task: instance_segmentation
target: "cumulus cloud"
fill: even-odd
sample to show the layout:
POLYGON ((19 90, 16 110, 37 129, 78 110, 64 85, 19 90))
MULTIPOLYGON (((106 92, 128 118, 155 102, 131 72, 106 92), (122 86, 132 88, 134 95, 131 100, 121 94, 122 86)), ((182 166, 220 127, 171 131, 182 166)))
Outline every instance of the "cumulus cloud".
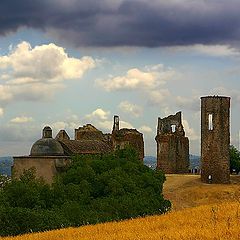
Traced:
POLYGON ((139 117, 142 113, 143 109, 139 106, 135 104, 133 104, 128 101, 123 101, 118 105, 120 106, 118 106, 121 111, 125 113, 131 114, 132 116, 139 117))
POLYGON ((139 130, 139 131, 144 133, 147 134, 152 133, 153 132, 151 128, 149 126, 145 125, 144 125, 140 127, 139 130))
POLYGON ((86 121, 92 124, 96 127, 104 131, 110 131, 112 129, 113 123, 114 122, 109 119, 110 117, 110 111, 106 111, 101 108, 99 108, 88 114, 86 114, 85 117, 85 121, 86 121))
POLYGON ((110 114, 110 112, 108 111, 104 111, 103 109, 99 108, 97 109, 91 113, 86 115, 86 118, 89 119, 94 119, 103 120, 107 120, 110 114))
POLYGON ((163 104, 166 108, 166 104, 164 104, 167 98, 171 96, 171 94, 169 90, 167 89, 160 89, 156 90, 150 90, 148 93, 148 102, 152 105, 163 104))
POLYGON ((166 98, 170 96, 170 91, 163 86, 176 75, 175 71, 171 68, 166 68, 161 63, 157 65, 150 66, 146 66, 143 70, 137 68, 129 69, 125 75, 121 76, 111 77, 105 80, 101 79, 96 80, 96 84, 101 87, 105 90, 110 92, 111 91, 125 91, 132 90, 137 91, 147 99, 150 104, 162 104, 166 99, 166 98))
POLYGON ((77 0, 44 0, 38 1, 20 0, 2 0, 0 12, 1 16, 0 29, 0 34, 4 35, 10 32, 16 31, 22 27, 28 27, 42 30, 61 40, 63 40, 75 46, 146 46, 150 47, 200 44, 220 44, 228 42, 238 42, 240 34, 240 17, 239 13, 240 3, 238 0, 221 1, 177 0, 160 1, 136 0, 131 1, 127 0, 114 0, 116 1, 104 0, 99 1, 93 0, 86 1, 84 0, 75 1, 77 0))
MULTIPOLYGON (((107 131, 108 132, 112 130, 113 124, 113 120, 111 119, 112 117, 110 111, 107 111, 100 108, 98 108, 91 113, 86 115, 85 117, 85 121, 87 121, 91 123, 101 130, 103 131, 107 131)), ((120 118, 120 127, 123 128, 133 128, 133 127, 130 123, 125 121, 120 118)))
POLYGON ((44 128, 45 126, 49 126, 52 128, 53 132, 53 136, 57 134, 60 130, 66 130, 66 131, 70 137, 71 138, 75 137, 74 136, 74 129, 75 129, 82 125, 82 120, 78 115, 74 114, 70 111, 68 111, 68 115, 63 119, 58 121, 52 121, 46 122, 43 124, 41 124, 41 128, 44 128))
POLYGON ((195 140, 199 140, 200 137, 193 128, 191 128, 187 120, 183 119, 183 124, 186 135, 189 139, 194 141, 195 140))
POLYGON ((63 48, 51 43, 47 45, 42 45, 32 48, 28 42, 22 42, 15 47, 8 55, 0 56, 0 77, 2 84, 0 84, 0 99, 4 104, 14 100, 32 100, 32 101, 45 99, 53 96, 56 91, 64 87, 64 81, 75 79, 80 79, 87 70, 95 67, 95 60, 87 56, 80 59, 69 57, 63 48))
POLYGON ((2 108, 0 108, 0 117, 4 115, 4 109, 2 108))
POLYGON ((17 123, 15 124, 24 123, 28 123, 33 121, 33 118, 32 117, 20 116, 21 117, 16 117, 10 120, 10 123, 17 123))
POLYGON ((128 70, 126 74, 127 75, 112 77, 111 78, 104 80, 97 80, 96 83, 98 85, 105 89, 106 91, 127 90, 144 89, 142 90, 149 89, 153 89, 157 87, 165 84, 167 80, 172 79, 170 78, 174 76, 174 72, 171 68, 165 69, 163 65, 159 64, 159 65, 145 67, 145 70, 141 70, 137 68, 133 68, 128 70))

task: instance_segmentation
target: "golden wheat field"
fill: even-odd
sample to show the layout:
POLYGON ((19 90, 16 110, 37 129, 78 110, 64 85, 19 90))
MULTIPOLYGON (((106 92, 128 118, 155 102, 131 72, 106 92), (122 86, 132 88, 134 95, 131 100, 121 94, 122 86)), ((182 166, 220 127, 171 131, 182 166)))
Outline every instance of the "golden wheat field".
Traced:
POLYGON ((167 176, 167 182, 164 188, 164 194, 170 198, 174 205, 175 210, 165 215, 141 218, 119 222, 114 222, 95 225, 84 226, 79 228, 71 228, 41 233, 37 233, 15 237, 1 238, 7 240, 58 240, 62 239, 67 240, 140 240, 176 239, 178 240, 213 239, 228 239, 233 240, 240 239, 240 224, 239 177, 233 177, 230 185, 210 185, 204 184, 199 181, 199 176, 176 176, 167 176))
POLYGON ((115 222, 95 225, 96 226, 86 226, 78 228, 72 228, 53 231, 49 232, 25 235, 14 238, 10 237, 3 240, 61 240, 120 240, 143 240, 176 239, 181 240, 194 239, 227 239, 235 240, 240 239, 240 203, 228 203, 215 205, 201 206, 195 208, 191 208, 180 211, 176 211, 162 216, 155 216, 119 222, 115 222))

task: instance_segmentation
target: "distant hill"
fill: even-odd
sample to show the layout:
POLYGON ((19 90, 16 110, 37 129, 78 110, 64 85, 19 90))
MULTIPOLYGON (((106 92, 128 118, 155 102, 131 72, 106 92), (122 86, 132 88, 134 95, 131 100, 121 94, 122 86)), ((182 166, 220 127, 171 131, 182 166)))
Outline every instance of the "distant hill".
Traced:
POLYGON ((4 175, 11 176, 11 167, 13 164, 13 158, 9 156, 5 156, 7 157, 0 157, 0 175, 4 175))
POLYGON ((189 156, 190 164, 190 169, 199 169, 200 167, 200 156, 190 154, 189 156))
MULTIPOLYGON (((189 156, 190 163, 190 167, 188 168, 193 169, 199 169, 200 165, 200 156, 195 155, 191 154, 189 156)), ((155 169, 157 165, 157 158, 154 156, 145 156, 144 160, 144 164, 149 167, 153 169, 155 169)))
POLYGON ((156 169, 157 163, 157 158, 154 156, 145 156, 144 159, 144 164, 152 169, 156 169))

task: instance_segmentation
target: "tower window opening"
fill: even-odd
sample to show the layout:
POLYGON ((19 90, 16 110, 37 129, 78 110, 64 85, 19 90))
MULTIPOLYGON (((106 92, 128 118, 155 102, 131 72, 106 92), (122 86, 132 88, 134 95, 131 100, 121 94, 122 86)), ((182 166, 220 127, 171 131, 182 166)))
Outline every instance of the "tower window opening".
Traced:
POLYGON ((208 128, 209 130, 213 130, 213 114, 209 114, 208 117, 208 128))
POLYGON ((172 133, 176 132, 176 125, 171 125, 171 129, 172 133))

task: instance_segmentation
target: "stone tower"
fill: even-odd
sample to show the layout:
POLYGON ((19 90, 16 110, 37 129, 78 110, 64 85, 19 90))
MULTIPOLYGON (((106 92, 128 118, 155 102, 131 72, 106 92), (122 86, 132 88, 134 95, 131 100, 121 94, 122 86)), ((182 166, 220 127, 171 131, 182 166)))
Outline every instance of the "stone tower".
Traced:
POLYGON ((119 117, 120 116, 114 115, 114 122, 113 127, 113 131, 119 131, 119 117))
POLYGON ((49 126, 45 126, 42 132, 42 138, 52 138, 52 130, 49 126))
POLYGON ((181 116, 181 112, 179 112, 174 115, 171 115, 162 119, 158 117, 157 135, 155 139, 157 143, 157 169, 161 169, 165 173, 188 173, 189 161, 189 141, 187 137, 185 137, 185 133, 183 128, 181 116))
POLYGON ((209 177, 212 183, 229 183, 230 179, 230 158, 229 154, 230 136, 230 97, 216 96, 209 96, 205 97, 201 97, 201 178, 202 182, 209 182, 209 177))
POLYGON ((135 129, 130 129, 124 128, 120 129, 119 122, 119 116, 114 115, 114 121, 112 133, 111 138, 113 150, 119 149, 123 149, 127 147, 128 146, 130 146, 135 149, 138 154, 140 160, 143 162, 144 154, 144 145, 143 134, 138 131, 135 129))

